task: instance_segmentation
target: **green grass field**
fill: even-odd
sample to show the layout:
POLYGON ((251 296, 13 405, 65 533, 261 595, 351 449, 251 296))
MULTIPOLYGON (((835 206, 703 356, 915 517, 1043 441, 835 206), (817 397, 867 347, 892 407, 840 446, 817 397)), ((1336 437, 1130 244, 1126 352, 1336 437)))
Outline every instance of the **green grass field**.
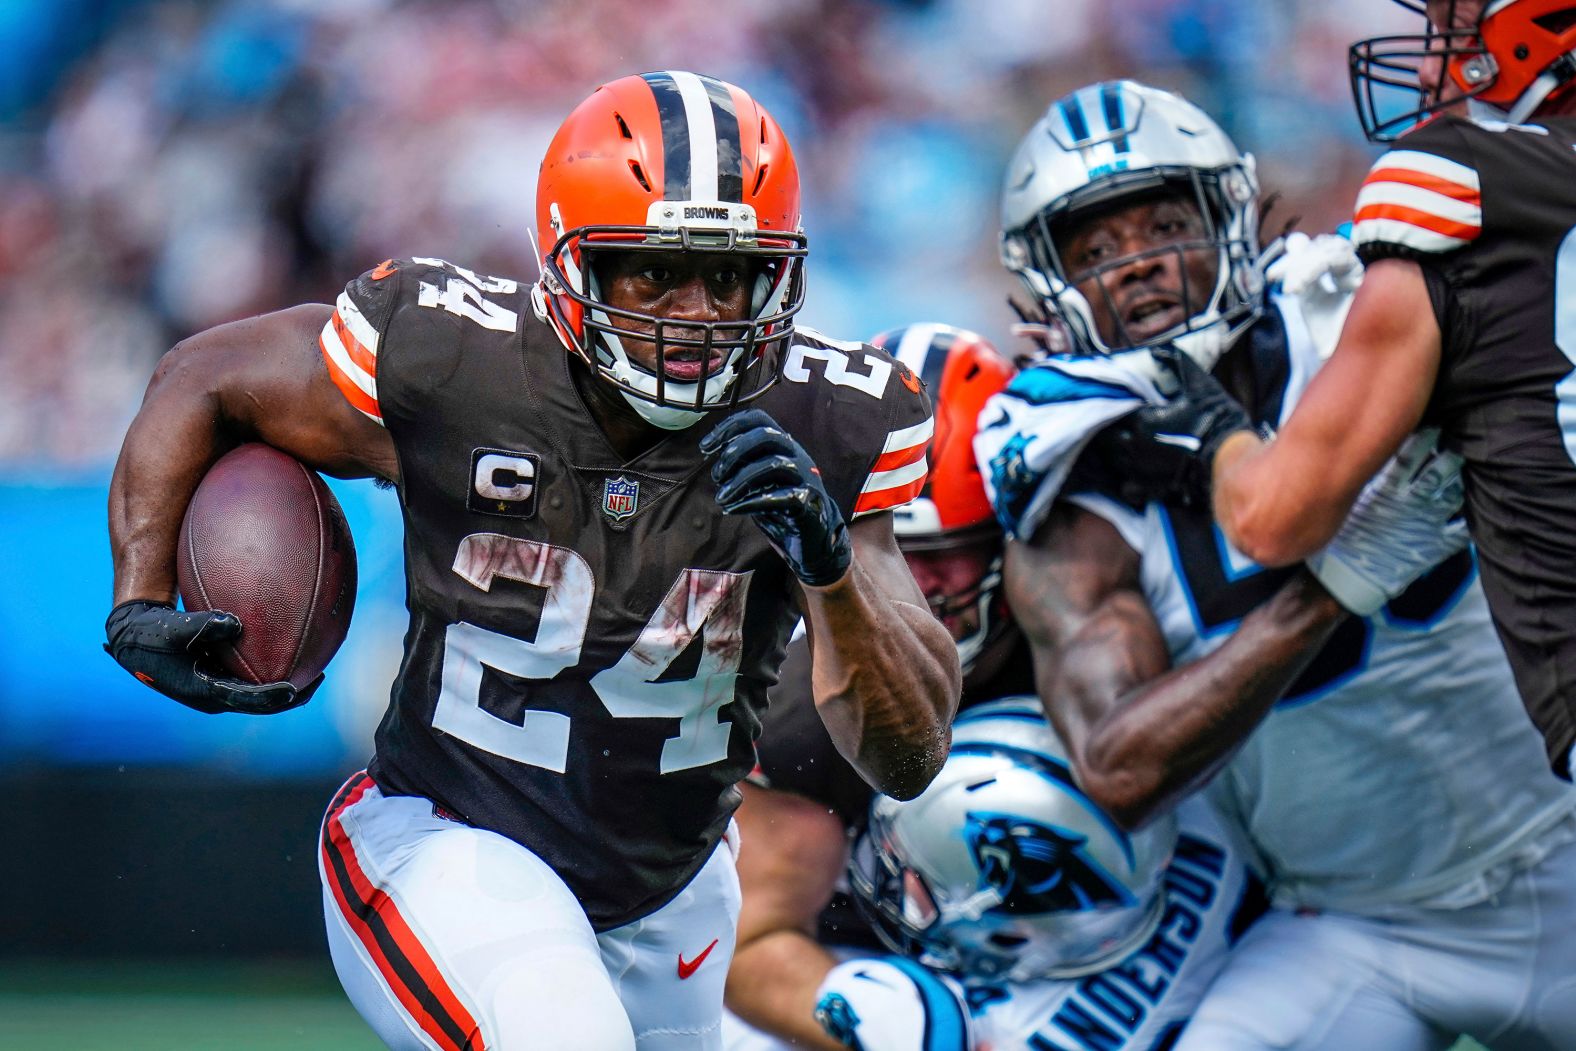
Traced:
POLYGON ((213 963, 185 964, 116 962, 103 964, 7 963, 0 966, 0 1048, 4 1051, 227 1051, 376 1051, 382 1046, 348 1004, 326 961, 319 963, 213 963))
MULTIPOLYGON (((381 1047, 347 1002, 325 963, 229 963, 184 964, 115 962, 102 964, 5 963, 0 971, 0 1051, 375 1051, 381 1047)), ((1485 1051, 1465 1038, 1451 1051, 1485 1051)))

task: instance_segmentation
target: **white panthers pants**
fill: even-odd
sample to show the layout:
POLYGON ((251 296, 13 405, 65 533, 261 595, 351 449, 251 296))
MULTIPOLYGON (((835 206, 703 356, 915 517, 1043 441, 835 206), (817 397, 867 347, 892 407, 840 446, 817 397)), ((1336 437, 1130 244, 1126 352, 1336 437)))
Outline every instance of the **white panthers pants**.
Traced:
POLYGON ((318 856, 328 938, 335 969, 355 1008, 388 1046, 399 1051, 521 1051, 720 1051, 723 986, 733 950, 740 901, 732 833, 685 889, 661 910, 598 936, 568 887, 540 858, 510 839, 436 815, 431 801, 417 797, 384 797, 363 772, 344 785, 325 817, 318 856))
POLYGON ((1481 879, 1456 903, 1391 908, 1384 917, 1273 911, 1257 922, 1233 951, 1175 1051, 1431 1051, 1449 1048, 1463 1032, 1496 1051, 1569 1051, 1576 1048, 1576 831, 1568 818, 1529 849, 1542 860, 1513 862, 1481 879))

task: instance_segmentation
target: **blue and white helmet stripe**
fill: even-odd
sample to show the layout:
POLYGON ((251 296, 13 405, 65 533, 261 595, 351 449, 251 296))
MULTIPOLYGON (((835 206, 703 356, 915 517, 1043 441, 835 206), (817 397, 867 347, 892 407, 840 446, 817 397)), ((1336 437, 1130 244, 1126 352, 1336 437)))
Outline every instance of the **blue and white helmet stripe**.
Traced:
POLYGON ((1050 110, 1060 116, 1060 128, 1051 120, 1048 129, 1064 149, 1089 149, 1097 145, 1110 144, 1112 156, 1130 152, 1132 135, 1137 129, 1137 119, 1142 110, 1142 99, 1134 95, 1135 105, 1130 106, 1123 82, 1107 82, 1080 89, 1054 104, 1050 110))

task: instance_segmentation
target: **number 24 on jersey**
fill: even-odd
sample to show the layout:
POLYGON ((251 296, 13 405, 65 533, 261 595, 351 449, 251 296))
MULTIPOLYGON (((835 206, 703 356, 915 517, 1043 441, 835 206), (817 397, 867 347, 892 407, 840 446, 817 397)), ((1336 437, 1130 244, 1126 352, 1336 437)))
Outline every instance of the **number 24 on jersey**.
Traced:
MULTIPOLYGON (((453 570, 479 589, 489 592, 500 577, 547 591, 535 641, 527 641, 462 621, 447 627, 441 692, 433 717, 433 727, 497 756, 563 773, 567 764, 571 717, 558 712, 527 710, 520 725, 490 714, 479 704, 484 665, 521 678, 546 680, 579 663, 592 608, 595 582, 585 558, 569 548, 492 533, 477 533, 461 540, 453 570)), ((731 724, 719 721, 719 708, 734 699, 735 682, 741 660, 745 605, 751 573, 684 569, 634 643, 614 665, 595 674, 588 682, 613 718, 678 718, 678 733, 663 744, 659 769, 662 774, 713 764, 727 757, 731 724), (659 682, 669 666, 704 629, 704 648, 695 674, 683 680, 659 682)))

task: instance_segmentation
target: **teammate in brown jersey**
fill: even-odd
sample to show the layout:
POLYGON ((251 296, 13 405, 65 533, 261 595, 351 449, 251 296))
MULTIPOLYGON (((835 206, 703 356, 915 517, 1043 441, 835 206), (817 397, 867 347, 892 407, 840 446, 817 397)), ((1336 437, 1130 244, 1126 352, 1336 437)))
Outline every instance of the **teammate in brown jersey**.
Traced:
POLYGON ((310 304, 215 329, 183 342, 162 362, 123 449, 110 494, 117 604, 107 624, 111 653, 130 671, 199 711, 269 712, 302 702, 286 684, 252 687, 202 674, 203 649, 240 629, 233 616, 173 611, 173 562, 181 513, 207 465, 234 442, 261 439, 332 475, 382 478, 398 486, 405 518, 410 632, 371 766, 341 789, 325 820, 319 857, 330 946, 346 992, 390 1047, 715 1048, 739 899, 729 827, 766 693, 801 613, 813 645, 814 703, 839 751, 877 788, 904 798, 920 792, 944 759, 960 686, 957 652, 907 570, 893 536, 891 511, 921 491, 932 422, 920 380, 883 352, 793 328, 803 294, 798 172, 780 128, 744 90, 708 77, 668 70, 607 83, 571 113, 548 149, 537 187, 543 275, 533 287, 430 259, 390 260, 350 283, 333 308, 310 304))
POLYGON ((1542 733, 1552 767, 1569 779, 1576 732, 1576 0, 1396 0, 1427 19, 1423 35, 1363 40, 1352 49, 1353 86, 1364 128, 1376 141, 1400 141, 1374 164, 1358 198, 1353 236, 1367 271, 1336 349, 1274 441, 1263 443, 1215 383, 1196 371, 1183 377, 1183 396, 1136 417, 1134 465, 1161 486, 1179 486, 1211 500, 1226 537, 1261 565, 1289 565, 1315 552, 1333 536, 1366 481, 1419 425, 1442 427, 1442 446, 1464 457, 1468 521, 1481 561, 1483 584, 1525 704, 1542 733), (1409 89, 1421 105, 1400 113, 1391 104, 1409 89))

